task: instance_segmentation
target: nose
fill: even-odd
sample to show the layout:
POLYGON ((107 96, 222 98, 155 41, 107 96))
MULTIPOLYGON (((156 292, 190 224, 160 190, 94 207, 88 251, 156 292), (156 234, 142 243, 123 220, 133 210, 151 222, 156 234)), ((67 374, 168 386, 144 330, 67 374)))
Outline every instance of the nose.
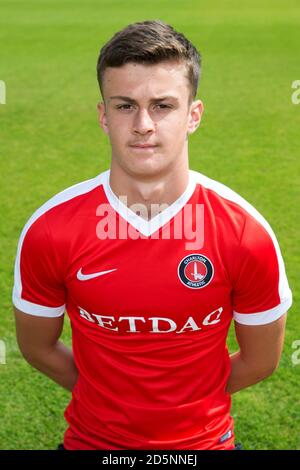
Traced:
POLYGON ((146 110, 140 109, 142 110, 139 110, 135 117, 133 125, 133 132, 136 133, 142 134, 146 134, 155 130, 155 124, 148 111, 146 110))

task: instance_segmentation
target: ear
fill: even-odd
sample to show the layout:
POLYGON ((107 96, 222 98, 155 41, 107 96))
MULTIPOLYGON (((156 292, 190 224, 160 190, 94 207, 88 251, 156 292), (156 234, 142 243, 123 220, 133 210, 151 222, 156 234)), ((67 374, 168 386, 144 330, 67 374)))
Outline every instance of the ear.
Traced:
POLYGON ((188 122, 187 133, 188 135, 194 133, 200 124, 201 118, 204 110, 204 106, 202 101, 201 100, 197 100, 192 102, 191 107, 189 113, 189 118, 188 122))
POLYGON ((107 121, 105 105, 103 102, 99 102, 97 105, 98 113, 98 118, 100 126, 107 135, 109 134, 109 131, 107 121))

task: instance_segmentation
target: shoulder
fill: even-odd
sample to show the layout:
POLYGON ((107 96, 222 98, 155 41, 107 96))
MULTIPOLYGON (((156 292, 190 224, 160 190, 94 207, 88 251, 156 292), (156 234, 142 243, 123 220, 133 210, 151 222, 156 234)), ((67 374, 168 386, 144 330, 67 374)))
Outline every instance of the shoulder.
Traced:
MULTIPOLYGON (((220 235, 222 242, 230 244, 234 243, 234 250, 230 250, 231 256, 228 264, 235 280, 235 311, 240 312, 248 311, 257 312, 268 310, 270 305, 277 303, 281 300, 284 306, 282 311, 287 309, 291 302, 291 295, 285 271, 285 267, 278 241, 274 232, 270 225, 263 215, 251 204, 236 192, 225 185, 196 172, 192 172, 195 180, 200 186, 199 200, 204 200, 204 204, 213 215, 215 224, 220 235), (253 299, 258 299, 258 291, 260 291, 263 298, 259 306, 250 304, 249 297, 252 288, 254 291, 253 299), (269 288, 270 294, 270 300, 267 295, 269 288), (272 291, 276 292, 275 298, 272 291), (234 235, 237 235, 233 243, 234 235), (228 227, 235 230, 228 230, 228 227)), ((226 250, 221 253, 224 261, 226 257, 226 250)))
POLYGON ((66 221, 66 216, 73 212, 76 212, 76 207, 82 205, 83 200, 87 201, 91 198, 94 191, 101 187, 103 181, 107 176, 108 170, 90 179, 71 186, 56 194, 39 207, 35 211, 29 218, 24 226, 21 235, 22 239, 31 227, 45 224, 45 219, 53 216, 57 222, 60 216, 61 219, 66 221))
POLYGON ((212 209, 217 218, 232 225, 241 233, 242 233, 246 226, 249 227, 260 229, 267 232, 274 241, 274 233, 269 223, 266 219, 255 207, 239 194, 224 184, 208 177, 196 171, 190 170, 196 184, 200 186, 200 199, 212 209))
POLYGON ((37 209, 29 218, 23 227, 19 236, 17 251, 17 260, 23 254, 27 252, 30 257, 32 252, 41 253, 53 250, 53 243, 62 254, 68 245, 67 241, 69 236, 73 233, 75 225, 79 230, 84 223, 83 213, 95 212, 95 202, 98 202, 99 191, 108 172, 103 172, 95 177, 71 186, 56 194, 37 209))

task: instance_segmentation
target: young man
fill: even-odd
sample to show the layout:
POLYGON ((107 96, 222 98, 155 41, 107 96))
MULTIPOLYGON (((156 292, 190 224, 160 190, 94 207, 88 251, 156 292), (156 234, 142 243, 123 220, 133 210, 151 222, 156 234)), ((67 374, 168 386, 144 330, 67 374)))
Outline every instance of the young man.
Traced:
POLYGON ((199 126, 203 110, 203 102, 195 100, 200 70, 200 56, 190 41, 159 20, 132 24, 114 36, 101 50, 97 70, 103 102, 98 105, 100 125, 109 138, 112 151, 110 169, 90 180, 76 185, 56 195, 35 212, 26 224, 20 238, 15 265, 14 301, 18 343, 26 360, 60 385, 72 391, 72 399, 64 414, 69 426, 63 438, 66 450, 89 449, 235 449, 233 420, 230 414, 231 394, 267 378, 278 366, 283 344, 286 312, 292 300, 278 243, 272 230, 264 218, 240 196, 225 186, 189 169, 188 160, 188 138, 199 126), (65 310, 71 319, 73 351, 69 350, 60 340, 65 310), (240 350, 229 356, 226 346, 226 337, 233 318, 240 350))

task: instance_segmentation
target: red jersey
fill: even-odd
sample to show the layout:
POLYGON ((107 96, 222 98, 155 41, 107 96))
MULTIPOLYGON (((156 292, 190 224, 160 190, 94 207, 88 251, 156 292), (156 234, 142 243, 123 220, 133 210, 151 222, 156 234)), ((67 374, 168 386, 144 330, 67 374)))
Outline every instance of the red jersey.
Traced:
POLYGON ((65 414, 68 425, 64 440, 64 447, 70 450, 103 449, 232 449, 234 445, 233 419, 230 415, 231 397, 225 390, 230 371, 230 361, 225 339, 232 319, 245 325, 259 325, 275 321, 291 307, 292 299, 279 246, 271 227, 257 210, 236 193, 226 186, 190 169, 188 186, 179 199, 148 221, 126 206, 111 190, 107 171, 88 181, 75 185, 56 195, 36 211, 26 224, 20 237, 15 265, 14 305, 23 312, 33 315, 52 317, 68 314, 71 322, 74 359, 79 375, 65 414))

